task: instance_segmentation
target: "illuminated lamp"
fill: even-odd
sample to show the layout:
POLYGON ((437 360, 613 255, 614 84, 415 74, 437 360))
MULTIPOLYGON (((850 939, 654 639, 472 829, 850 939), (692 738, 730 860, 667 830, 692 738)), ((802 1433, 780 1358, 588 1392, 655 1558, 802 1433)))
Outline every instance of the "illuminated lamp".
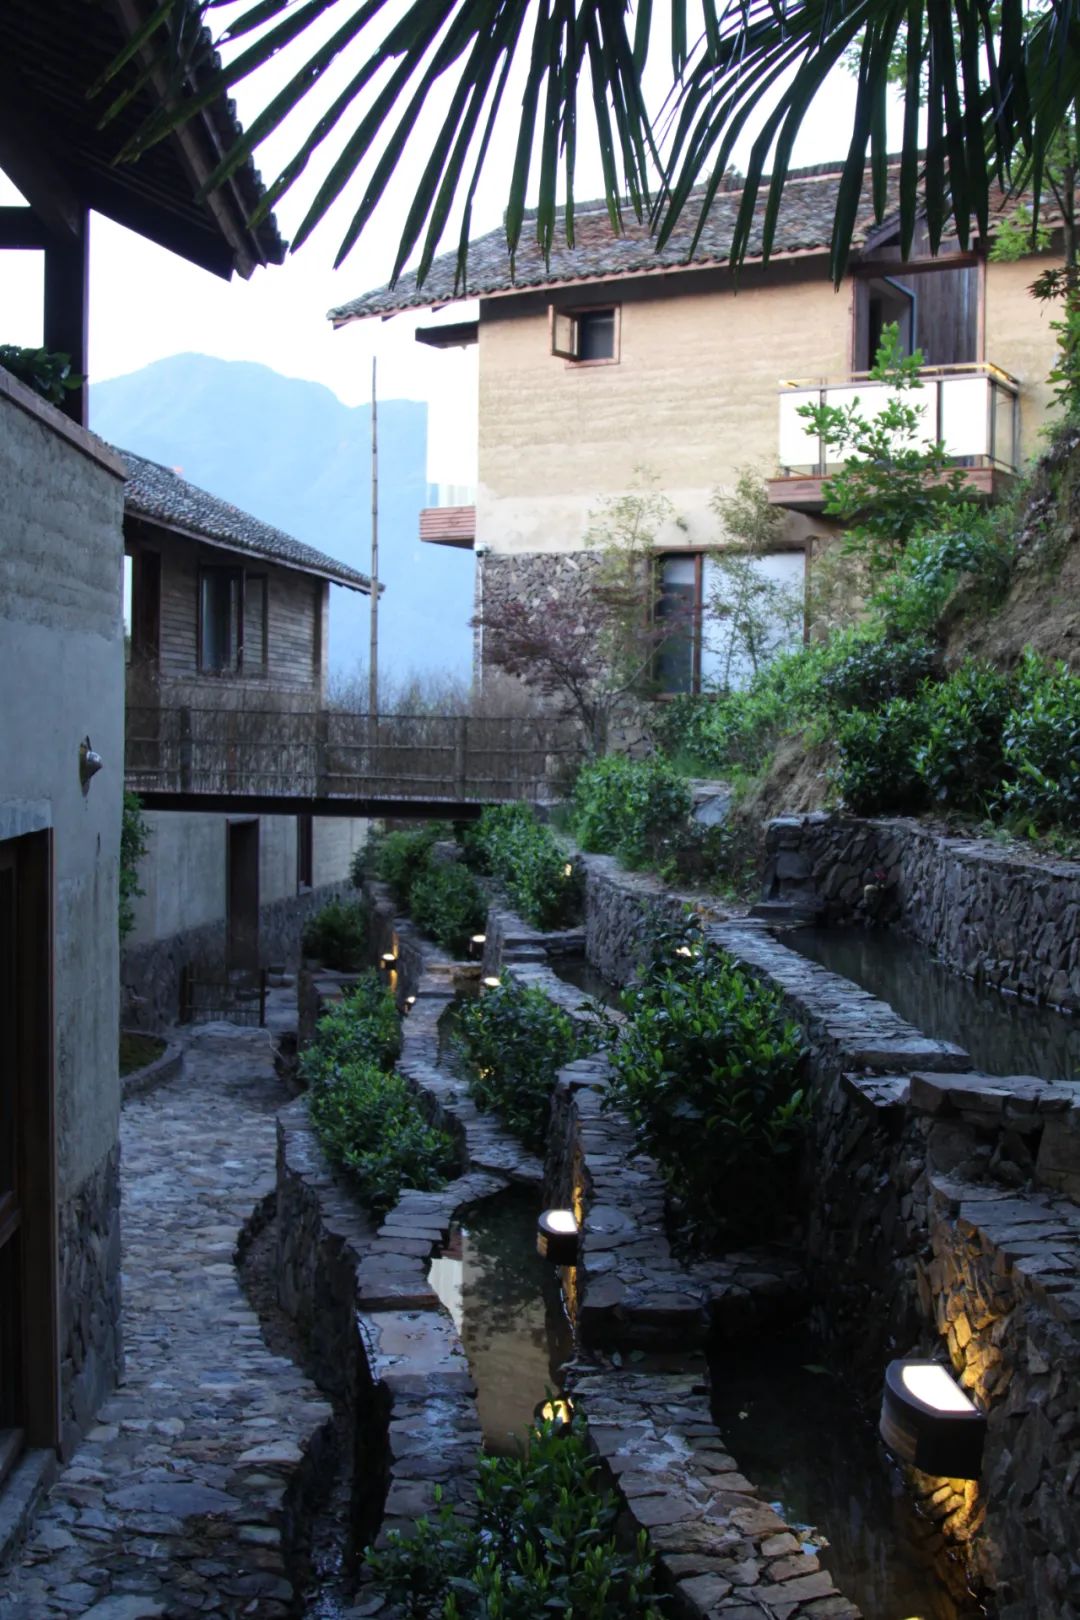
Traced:
POLYGON ((572 1401, 567 1397, 555 1396, 542 1401, 535 1407, 533 1416, 535 1425, 539 1431, 548 1426, 555 1435, 564 1435, 569 1432, 573 1422, 574 1409, 572 1401))
POLYGON ((572 1210, 564 1209, 550 1209, 544 1211, 538 1219, 537 1238, 537 1250, 541 1258, 545 1259, 556 1265, 571 1266, 577 1264, 579 1237, 578 1222, 572 1210))
POLYGON ((571 877, 573 870, 573 865, 569 862, 565 862, 563 870, 563 874, 565 878, 571 877))
POLYGON ((978 1479, 988 1420, 941 1363, 930 1360, 893 1360, 886 1369, 879 1428, 882 1439, 898 1459, 928 1474, 959 1479, 978 1479))
POLYGON ((393 951, 382 953, 380 960, 382 968, 387 971, 391 970, 396 966, 398 959, 397 954, 393 951))
POLYGON ((486 988, 491 989, 500 987, 501 981, 499 977, 495 976, 485 976, 482 981, 482 985, 486 988))
POLYGON ((478 958, 482 956, 484 947, 486 943, 486 934, 482 933, 478 933, 471 936, 469 946, 469 953, 471 958, 478 958))

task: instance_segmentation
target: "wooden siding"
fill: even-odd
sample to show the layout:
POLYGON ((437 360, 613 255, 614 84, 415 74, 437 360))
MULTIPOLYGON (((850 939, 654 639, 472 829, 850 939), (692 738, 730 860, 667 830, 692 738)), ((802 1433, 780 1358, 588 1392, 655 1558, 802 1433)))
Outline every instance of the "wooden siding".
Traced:
POLYGON ((151 550, 161 555, 160 651, 157 674, 161 687, 183 682, 191 701, 207 701, 210 693, 227 688, 247 692, 259 705, 258 694, 302 694, 306 700, 322 697, 324 625, 328 588, 324 580, 262 560, 204 545, 140 525, 140 533, 127 535, 130 551, 151 550), (245 616, 245 644, 253 653, 243 671, 216 675, 198 669, 198 594, 200 569, 240 567, 265 587, 265 644, 257 621, 262 606, 254 590, 248 598, 245 616))

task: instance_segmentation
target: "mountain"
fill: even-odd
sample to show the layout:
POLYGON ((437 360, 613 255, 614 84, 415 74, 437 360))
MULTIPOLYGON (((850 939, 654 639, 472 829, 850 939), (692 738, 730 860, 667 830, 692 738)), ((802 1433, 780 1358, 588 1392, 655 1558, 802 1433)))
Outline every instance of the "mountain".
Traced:
MULTIPOLYGON (((180 470, 185 478, 355 568, 370 571, 370 406, 348 407, 320 383, 283 377, 264 365, 186 353, 158 361, 137 372, 93 385, 90 398, 91 427, 109 442, 180 470)), ((427 406, 414 400, 379 401, 380 578, 385 585, 379 617, 380 671, 397 683, 409 673, 468 675, 471 664, 472 558, 418 540, 418 512, 429 500, 425 473, 427 406)), ((334 586, 331 590, 330 663, 332 672, 351 676, 368 657, 368 599, 334 586)))

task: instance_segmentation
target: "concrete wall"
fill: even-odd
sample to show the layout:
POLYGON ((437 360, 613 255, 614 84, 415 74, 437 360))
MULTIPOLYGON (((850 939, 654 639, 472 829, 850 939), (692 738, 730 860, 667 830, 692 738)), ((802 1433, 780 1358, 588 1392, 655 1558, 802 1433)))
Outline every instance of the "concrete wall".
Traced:
POLYGON ((1012 375, 1020 384, 1020 450, 1022 462, 1032 459, 1040 450, 1040 431, 1050 417, 1054 393, 1046 378, 1055 362, 1056 340, 1050 326, 1059 317, 1055 306, 1034 302, 1029 291, 1032 282, 1043 270, 1057 266, 1061 261, 1050 255, 1020 260, 1011 264, 988 264, 986 270, 985 331, 984 358, 1012 375))
MULTIPOLYGON (((749 462, 771 473, 777 454, 779 380, 845 373, 850 362, 851 286, 835 293, 818 260, 813 272, 798 264, 776 264, 767 274, 747 268, 736 297, 726 272, 704 272, 582 289, 581 304, 621 302, 620 358, 618 364, 581 367, 550 355, 547 296, 541 293, 488 301, 481 305, 477 545, 508 553, 565 549, 580 545, 600 496, 627 490, 641 466, 651 467, 688 527, 671 527, 660 539, 680 547, 716 541, 719 528, 707 505, 715 485, 732 483, 736 469, 749 462)), ((793 521, 794 539, 807 531, 805 520, 793 521)))
POLYGON ((123 771, 122 468, 110 451, 0 373, 0 839, 51 828, 54 854, 54 981, 57 1196, 61 1240, 63 1401, 65 1420, 85 1425, 116 1373, 119 1298, 118 1157, 118 872, 123 771), (84 796, 79 777, 79 743, 88 735, 105 764, 84 796))

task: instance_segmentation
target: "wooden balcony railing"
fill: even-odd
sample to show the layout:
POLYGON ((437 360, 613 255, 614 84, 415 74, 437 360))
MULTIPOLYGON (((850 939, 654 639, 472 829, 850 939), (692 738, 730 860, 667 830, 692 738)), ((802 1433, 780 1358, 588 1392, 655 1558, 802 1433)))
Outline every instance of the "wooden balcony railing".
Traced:
POLYGON ((198 809, 198 800, 281 801, 284 809, 301 800, 337 808, 411 803, 484 804, 520 800, 543 802, 556 796, 558 780, 579 748, 578 734, 570 721, 540 717, 493 718, 484 716, 395 715, 378 718, 330 710, 292 712, 263 709, 128 706, 124 783, 148 802, 182 799, 198 809))

